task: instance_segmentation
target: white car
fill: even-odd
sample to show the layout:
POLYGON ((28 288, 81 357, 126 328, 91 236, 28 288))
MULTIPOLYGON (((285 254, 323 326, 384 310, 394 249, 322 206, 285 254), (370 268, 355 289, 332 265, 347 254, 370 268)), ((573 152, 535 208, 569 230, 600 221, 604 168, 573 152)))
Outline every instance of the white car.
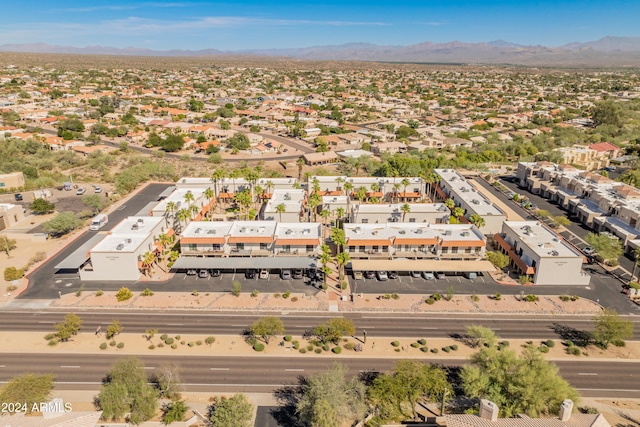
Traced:
POLYGON ((386 271, 376 271, 376 275, 378 280, 380 281, 384 281, 388 280, 388 275, 386 271))
POLYGON ((94 192, 97 193, 101 193, 102 191, 102 187, 100 186, 95 186, 94 188, 94 192))
POLYGON ((84 187, 79 187, 76 192, 76 195, 81 195, 85 194, 86 190, 84 187))
POLYGON ((265 279, 265 280, 269 278, 269 270, 267 269, 261 269, 259 275, 259 279, 265 279))

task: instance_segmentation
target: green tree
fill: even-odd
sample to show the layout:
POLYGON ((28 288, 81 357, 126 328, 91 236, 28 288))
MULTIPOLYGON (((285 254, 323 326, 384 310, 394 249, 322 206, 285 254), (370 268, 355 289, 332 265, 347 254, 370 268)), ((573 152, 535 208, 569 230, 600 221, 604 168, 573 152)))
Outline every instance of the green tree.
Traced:
POLYGON ((11 267, 6 267, 4 271, 4 278, 7 282, 8 281, 18 280, 24 276, 24 271, 23 269, 14 267, 15 266, 9 266, 11 267))
POLYGON ((73 212, 61 212, 49 221, 43 223, 43 229, 47 232, 53 234, 57 236, 63 235, 78 228, 82 222, 73 212))
POLYGON ((220 397, 215 397, 213 403, 210 408, 210 417, 213 427, 252 427, 253 410, 253 406, 244 394, 236 394, 230 398, 220 397))
MULTIPOLYGON (((40 374, 29 373, 12 378, 6 385, 0 389, 0 402, 9 403, 17 403, 18 407, 16 412, 24 412, 31 413, 35 405, 39 406, 41 402, 46 402, 50 400, 50 395, 54 385, 54 375, 48 374, 40 374)), ((9 406, 3 409, 9 411, 17 408, 9 406)))
POLYGON ((81 328, 83 323, 80 317, 73 313, 68 313, 65 317, 64 322, 55 324, 54 328, 56 331, 55 335, 58 340, 62 342, 68 341, 72 336, 77 335, 81 328))
POLYGON ((54 204, 42 198, 37 198, 31 203, 30 208, 33 213, 37 215, 47 214, 53 212, 55 208, 54 204))
POLYGON ((98 194, 91 194, 83 197, 82 201, 84 205, 92 209, 93 213, 97 213, 106 207, 108 203, 107 199, 98 194))
POLYGON ((175 152, 181 150, 184 146, 185 142, 183 137, 179 135, 170 135, 165 139, 163 140, 161 146, 165 151, 170 152, 175 152))
POLYGON ((593 338, 597 346, 607 349, 610 343, 622 342, 633 337, 633 321, 620 318, 619 314, 613 308, 605 308, 600 314, 594 317, 595 327, 593 334, 593 338))
POLYGON ((612 100, 605 100, 597 103, 593 111, 592 118, 595 126, 610 125, 617 128, 621 128, 623 124, 624 113, 619 103, 612 100))
POLYGON ((365 402, 366 389, 364 384, 355 377, 347 381, 346 368, 341 364, 336 363, 326 372, 310 376, 300 392, 301 395, 296 405, 296 411, 304 425, 323 427, 339 427, 345 425, 353 425, 356 421, 360 421, 365 416, 367 408, 365 402))
POLYGON ((286 212, 286 205, 283 203, 281 203, 277 205, 275 211, 279 216, 279 221, 282 222, 282 213, 286 212))
POLYGON ((240 132, 236 132, 232 137, 226 140, 228 148, 232 149, 241 150, 245 150, 250 148, 250 140, 245 134, 240 132))
POLYGON ((162 364, 159 369, 155 379, 156 384, 160 397, 175 400, 180 400, 183 387, 180 375, 180 367, 175 364, 162 364))
POLYGON ((418 401, 422 399, 433 402, 441 401, 447 394, 452 393, 452 387, 448 381, 446 372, 443 368, 413 360, 400 360, 396 365, 392 373, 382 374, 376 378, 368 391, 369 401, 374 405, 381 421, 402 421, 408 417, 417 418, 415 407, 418 401))
POLYGON ((179 400, 177 401, 172 401, 164 405, 163 408, 162 422, 166 425, 170 424, 174 422, 178 422, 183 421, 186 413, 189 408, 184 401, 179 400))
POLYGON ((456 218, 456 222, 459 224, 461 222, 461 218, 463 217, 465 212, 463 208, 461 207, 454 207, 452 211, 452 215, 456 218))
POLYGON ((502 269, 509 265, 509 256, 502 253, 493 251, 488 251, 486 255, 487 260, 491 262, 496 268, 502 269))
POLYGON ((463 391, 470 398, 482 398, 490 400, 500 408, 502 418, 511 418, 521 414, 525 414, 531 417, 538 417, 544 415, 557 414, 562 403, 566 398, 578 402, 579 394, 559 375, 557 366, 545 360, 541 352, 535 346, 531 345, 524 348, 520 356, 514 351, 507 348, 500 350, 495 346, 485 347, 471 357, 470 363, 463 367, 460 375, 463 391))
POLYGON ((335 259, 336 263, 338 267, 339 281, 339 283, 342 283, 344 276, 344 270, 346 265, 350 260, 350 256, 348 252, 340 252, 336 254, 335 259))
POLYGON ((259 319, 255 321, 252 325, 249 330, 252 336, 262 339, 266 344, 269 344, 270 339, 276 335, 280 335, 285 333, 284 325, 281 319, 275 316, 267 316, 259 319))
POLYGON ((326 343, 330 342, 331 343, 337 344, 342 337, 346 335, 351 336, 355 335, 355 326, 350 319, 338 318, 332 318, 325 323, 317 326, 313 329, 313 333, 321 342, 326 343))
POLYGON ((111 339, 122 332, 124 328, 123 327, 117 319, 114 319, 111 324, 107 327, 106 337, 107 339, 111 339))
POLYGON ((486 223, 485 219, 480 215, 475 213, 469 217, 469 222, 479 228, 483 227, 486 223))
POLYGON ((556 227, 561 226, 565 227, 570 226, 571 222, 567 217, 563 215, 558 215, 560 216, 553 216, 552 220, 556 227))
POLYGON ((406 221, 405 220, 406 214, 411 212, 411 208, 409 204, 406 203, 401 206, 402 216, 402 222, 406 221))
POLYGON ((496 344, 497 338, 493 330, 489 328, 477 325, 471 325, 466 328, 465 336, 471 347, 487 346, 492 347, 496 344))
POLYGON ((102 387, 97 399, 100 408, 103 412, 102 417, 106 420, 120 420, 129 412, 129 422, 133 424, 139 424, 154 416, 158 406, 156 390, 149 384, 143 363, 134 357, 116 361, 109 370, 106 383, 102 387))
POLYGON ((591 232, 585 237, 585 241, 603 258, 605 262, 610 262, 612 261, 617 262, 617 260, 623 253, 622 245, 620 240, 607 234, 595 233, 591 232))

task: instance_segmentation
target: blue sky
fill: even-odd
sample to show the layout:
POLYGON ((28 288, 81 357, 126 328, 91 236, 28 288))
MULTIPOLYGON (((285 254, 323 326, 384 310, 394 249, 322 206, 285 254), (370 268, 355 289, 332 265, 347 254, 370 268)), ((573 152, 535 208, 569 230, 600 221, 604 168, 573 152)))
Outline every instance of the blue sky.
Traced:
POLYGON ((0 19, 0 45, 44 42, 52 45, 134 47, 160 50, 173 49, 206 49, 235 50, 319 46, 357 42, 365 42, 383 45, 408 45, 427 41, 436 42, 460 41, 467 42, 486 42, 500 39, 518 44, 556 46, 575 41, 590 41, 606 36, 640 36, 640 27, 637 23, 640 12, 640 1, 486 0, 436 0, 385 1, 373 0, 319 0, 315 2, 286 0, 239 0, 235 2, 94 0, 84 2, 64 0, 53 1, 35 0, 12 1, 4 0, 0 19))

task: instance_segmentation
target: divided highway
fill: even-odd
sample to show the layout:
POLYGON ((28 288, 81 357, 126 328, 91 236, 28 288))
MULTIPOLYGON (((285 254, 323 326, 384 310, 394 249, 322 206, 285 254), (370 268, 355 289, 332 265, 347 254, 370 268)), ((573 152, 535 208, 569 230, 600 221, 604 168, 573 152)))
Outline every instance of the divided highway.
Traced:
MULTIPOLYGON (((187 390, 192 391, 269 392, 287 385, 297 385, 299 376, 305 376, 326 370, 334 361, 339 361, 347 366, 352 374, 360 372, 390 370, 398 359, 351 358, 334 356, 322 357, 305 356, 301 357, 271 357, 264 355, 249 357, 228 356, 224 357, 193 356, 188 358, 177 356, 155 356, 139 356, 150 375, 163 364, 174 363, 181 366, 181 374, 187 390)), ((0 358, 0 381, 4 382, 17 374, 29 372, 53 373, 56 377, 57 387, 63 389, 83 389, 96 390, 103 380, 110 366, 114 361, 114 355, 102 354, 23 354, 1 353, 0 358)), ((562 375, 585 396, 640 397, 638 382, 640 375, 640 362, 607 362, 573 360, 556 362, 562 375)), ((435 361, 425 358, 424 360, 458 367, 467 361, 460 359, 454 359, 435 361)))

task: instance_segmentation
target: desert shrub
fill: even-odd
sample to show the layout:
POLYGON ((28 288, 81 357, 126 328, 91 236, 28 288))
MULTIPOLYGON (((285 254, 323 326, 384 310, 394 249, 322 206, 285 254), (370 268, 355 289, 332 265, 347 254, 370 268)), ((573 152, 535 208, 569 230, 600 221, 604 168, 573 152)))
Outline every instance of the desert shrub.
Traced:
POLYGON ((570 340, 566 340, 565 342, 565 346, 570 347, 574 346, 575 344, 570 340))
POLYGON ((392 299, 397 300, 400 298, 399 294, 397 293, 393 293, 391 296, 392 299))
POLYGON ((286 299, 289 298, 291 293, 287 291, 288 292, 284 292, 282 296, 286 299))
POLYGON ((550 348, 553 348, 555 346, 555 342, 553 340, 549 339, 545 341, 545 345, 550 348))
POLYGON ((393 341, 392 343, 391 341, 391 345, 394 347, 399 347, 400 345, 401 344, 397 341, 393 341))
POLYGON ((197 290, 193 290, 191 294, 193 296, 197 296, 195 297, 199 296, 199 292, 197 290))
POLYGON ((395 352, 399 352, 402 350, 399 348, 395 348, 394 350, 395 352))
POLYGON ((450 346, 451 350, 456 351, 458 350, 458 345, 455 344, 450 346))
POLYGON ((426 346, 424 346, 420 348, 421 351, 425 353, 429 351, 428 347, 426 346))
POLYGON ((343 345, 343 346, 345 349, 346 350, 354 350, 355 348, 355 344, 351 342, 348 342, 343 345))
POLYGON ((290 335, 285 335, 284 337, 284 341, 289 342, 292 340, 292 336, 290 335))
POLYGON ((6 281, 10 281, 17 280, 23 277, 24 275, 24 270, 12 266, 10 267, 5 268, 4 273, 4 277, 6 281))
POLYGON ((611 342, 614 346, 619 347, 625 347, 626 345, 625 341, 617 339, 618 340, 614 340, 611 342))
POLYGON ((273 294, 273 297, 276 298, 280 298, 281 296, 281 294, 280 293, 277 293, 273 294))
POLYGON ((436 302, 435 301, 432 297, 430 297, 425 300, 425 301, 428 305, 432 305, 436 302))
POLYGON ((416 348, 420 347, 420 343, 416 342, 414 342, 410 344, 412 346, 410 347, 416 348))
POLYGON ((163 341, 167 339, 168 337, 168 335, 166 334, 162 334, 160 338, 163 341))
POLYGON ((57 334, 53 333, 49 333, 44 336, 44 339, 48 341, 53 339, 57 337, 57 334))
POLYGON ((584 406, 582 407, 578 407, 578 411, 583 414, 589 414, 594 415, 599 414, 599 410, 597 408, 589 406, 584 406))
POLYGON ((293 340, 295 341, 292 341, 292 346, 294 349, 298 349, 300 345, 298 341, 297 340, 293 340))
POLYGON ((107 343, 101 343, 99 347, 102 350, 106 350, 107 348, 107 343))
POLYGON ((546 346, 546 345, 542 345, 538 347, 538 350, 542 353, 548 353, 549 351, 549 347, 546 346))
POLYGON ((148 346, 149 351, 150 350, 154 350, 156 348, 155 345, 152 344, 148 346))
POLYGON ((126 287, 122 287, 116 294, 117 301, 121 302, 124 301, 131 299, 133 297, 133 293, 127 288, 126 287))
POLYGON ((196 344, 194 342, 188 342, 188 347, 192 347, 196 344))
POLYGON ((333 348, 332 349, 331 351, 335 354, 340 354, 342 350, 342 348, 338 346, 333 348))
POLYGON ((163 344, 162 342, 157 345, 158 348, 163 348, 164 346, 164 342, 163 344))
POLYGON ((180 340, 181 338, 181 336, 180 335, 176 335, 175 338, 176 340, 180 340))
POLYGON ((428 341, 423 338, 421 338, 418 340, 418 344, 423 345, 425 345, 427 342, 428 341))
POLYGON ((385 294, 381 297, 384 299, 391 299, 391 294, 385 294))
POLYGON ((442 350, 446 353, 448 353, 452 350, 448 347, 442 347, 442 350))
POLYGON ((502 296, 500 292, 496 292, 494 296, 494 299, 499 301, 500 299, 501 301, 502 296))
POLYGON ((438 348, 433 348, 429 351, 431 351, 431 353, 437 354, 438 352, 438 348))
POLYGON ((181 345, 185 345, 186 343, 187 342, 183 340, 181 341, 180 342, 181 345))
POLYGON ((575 295, 572 295, 571 297, 571 301, 575 301, 579 300, 579 296, 575 295))
POLYGON ((175 350, 176 348, 177 350, 178 345, 177 347, 177 343, 176 345, 175 343, 171 345, 171 348, 175 350))
POLYGON ((56 339, 52 339, 48 341, 47 345, 52 347, 57 345, 58 344, 58 340, 56 339))
POLYGON ((293 302, 297 302, 298 301, 298 297, 295 297, 295 296, 291 298, 292 303, 293 302))
POLYGON ((471 301, 476 302, 480 301, 480 297, 478 295, 474 294, 472 295, 471 296, 471 301))
POLYGON ((205 338, 205 343, 210 346, 211 345, 215 342, 215 337, 211 336, 207 336, 209 337, 205 338))
POLYGON ((568 354, 576 356, 580 356, 582 353, 581 349, 579 347, 575 346, 571 346, 566 348, 566 350, 568 354))
POLYGON ((532 294, 528 294, 525 298, 526 301, 529 302, 537 302, 539 298, 536 295, 532 294))
POLYGON ((257 289, 253 289, 251 292, 250 296, 254 298, 255 298, 259 295, 259 291, 257 289))
POLYGON ((155 293, 148 288, 147 288, 139 295, 144 296, 153 296, 154 294, 155 293))
POLYGON ((325 351, 329 351, 330 349, 330 347, 326 344, 325 343, 322 347, 322 350, 325 351))
POLYGON ((124 344, 125 346, 124 342, 121 342, 117 344, 117 348, 120 349, 124 348, 124 344))
POLYGON ((114 347, 118 344, 114 341, 111 341, 109 344, 109 346, 114 347))
POLYGON ((198 346, 200 346, 204 343, 200 340, 198 340, 194 343, 198 346))
POLYGON ((317 354, 318 354, 322 353, 322 349, 321 348, 317 348, 313 351, 317 354))
POLYGON ((570 296, 568 295, 560 295, 560 297, 559 297, 562 301, 566 302, 570 300, 570 296))
POLYGON ((101 290, 97 290, 99 291, 96 291, 95 296, 98 297, 103 295, 105 293, 101 290))
POLYGON ((17 286, 15 285, 10 285, 6 287, 6 292, 12 292, 16 290, 17 288, 17 286))
POLYGON ((174 343, 174 339, 170 337, 169 337, 165 339, 165 344, 170 345, 172 345, 174 343))
POLYGON ((434 293, 432 297, 434 300, 439 301, 442 299, 442 295, 438 293, 434 293))
MULTIPOLYGON (((299 349, 299 351, 301 354, 305 354, 307 351, 308 350, 304 348, 300 348, 302 349, 299 349)), ((312 348, 313 350, 313 347, 312 348)))
POLYGON ((313 351, 314 347, 314 345, 312 344, 308 344, 306 347, 307 350, 309 351, 313 351))

